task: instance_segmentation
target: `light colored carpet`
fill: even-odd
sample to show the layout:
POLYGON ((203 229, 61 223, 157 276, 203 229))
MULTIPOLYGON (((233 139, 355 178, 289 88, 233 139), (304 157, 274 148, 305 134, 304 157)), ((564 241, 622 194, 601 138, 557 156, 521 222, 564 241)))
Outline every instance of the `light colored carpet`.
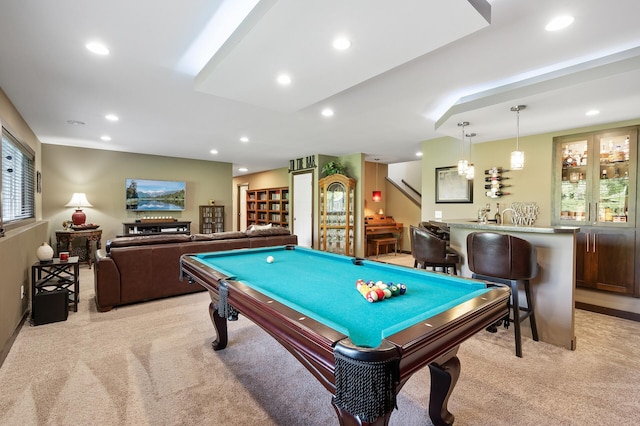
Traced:
MULTIPOLYGON (((287 352, 268 335, 245 318, 229 323, 230 344, 225 351, 215 352, 209 347, 214 333, 207 313, 208 293, 201 293, 118 308, 108 313, 97 313, 93 301, 92 270, 81 268, 80 312, 70 312, 68 321, 34 327, 25 323, 0 371, 0 425, 328 425, 337 424, 329 393, 287 352)), ((524 359, 515 358, 512 328, 493 334, 482 332, 463 344, 459 353, 463 371, 449 403, 458 425, 640 425, 640 324, 579 310, 576 315, 577 351, 570 351, 528 339, 524 340, 524 359)), ((397 409, 391 417, 391 425, 428 425, 429 371, 424 369, 411 378, 400 394, 397 409)))

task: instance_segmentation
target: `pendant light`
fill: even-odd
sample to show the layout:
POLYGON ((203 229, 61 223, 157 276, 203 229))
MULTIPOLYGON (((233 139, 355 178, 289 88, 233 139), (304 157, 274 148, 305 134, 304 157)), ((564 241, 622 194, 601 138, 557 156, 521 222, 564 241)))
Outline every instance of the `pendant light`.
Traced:
MULTIPOLYGON (((379 190, 374 190, 372 193, 372 201, 376 202, 380 202, 382 199, 381 191, 379 190)), ((378 183, 378 164, 379 158, 375 158, 376 164, 376 169, 375 182, 375 186, 373 187, 377 187, 378 183)))
POLYGON ((472 132, 465 135, 469 138, 469 161, 465 175, 468 180, 474 180, 475 170, 474 166, 471 162, 472 155, 471 157, 472 143, 471 138, 477 136, 475 135, 477 134, 472 132))
POLYGON ((465 158, 464 154, 465 136, 465 132, 464 130, 465 126, 469 125, 469 122, 464 121, 459 123, 458 122, 458 126, 462 128, 462 136, 461 140, 462 146, 462 151, 461 160, 458 161, 458 174, 461 175, 466 175, 466 173, 468 166, 468 162, 465 158))
POLYGON ((516 150, 511 152, 510 162, 510 166, 511 170, 522 170, 524 166, 524 152, 519 150, 519 112, 527 107, 525 105, 516 105, 518 106, 511 107, 511 111, 516 112, 517 120, 516 148, 516 150))

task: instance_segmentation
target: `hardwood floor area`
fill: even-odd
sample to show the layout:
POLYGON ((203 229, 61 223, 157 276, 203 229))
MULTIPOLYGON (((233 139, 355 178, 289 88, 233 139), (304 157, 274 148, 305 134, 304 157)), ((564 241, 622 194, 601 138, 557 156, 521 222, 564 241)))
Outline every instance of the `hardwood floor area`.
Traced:
POLYGON ((387 254, 382 254, 378 257, 374 256, 371 256, 367 259, 375 261, 403 266, 411 267, 412 268, 414 264, 414 258, 408 253, 399 253, 397 254, 391 253, 387 254))

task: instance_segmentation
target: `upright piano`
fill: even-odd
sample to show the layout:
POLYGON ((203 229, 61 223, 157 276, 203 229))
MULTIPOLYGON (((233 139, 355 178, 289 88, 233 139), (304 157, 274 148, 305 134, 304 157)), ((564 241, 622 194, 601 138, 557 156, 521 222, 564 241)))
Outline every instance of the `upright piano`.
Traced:
POLYGON ((370 253, 371 240, 378 238, 393 237, 397 239, 397 246, 399 250, 402 246, 403 228, 403 224, 395 221, 392 217, 379 214, 373 214, 375 215, 365 217, 365 252, 366 258, 375 253, 370 253))

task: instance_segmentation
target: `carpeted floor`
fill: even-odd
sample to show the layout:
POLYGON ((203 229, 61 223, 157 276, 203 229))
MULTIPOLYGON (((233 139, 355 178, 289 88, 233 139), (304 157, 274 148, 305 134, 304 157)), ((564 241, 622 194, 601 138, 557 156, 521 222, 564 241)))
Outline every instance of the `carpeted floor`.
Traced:
MULTIPOLYGON (((68 321, 35 327, 25 324, 0 370, 0 425, 331 425, 337 423, 328 392, 287 352, 262 330, 244 318, 229 325, 230 343, 225 351, 215 352, 209 347, 214 333, 207 313, 208 293, 201 293, 118 308, 108 313, 98 313, 93 302, 92 271, 83 267, 81 272, 80 312, 70 313, 68 321)), ((572 351, 525 339, 522 359, 515 357, 512 330, 501 329, 495 334, 483 332, 466 341, 459 350, 462 372, 449 404, 458 425, 640 425, 640 323, 633 322, 583 311, 576 311, 577 351, 572 351)), ((400 393, 398 407, 391 418, 391 425, 430 425, 426 410, 428 403, 429 371, 424 369, 412 377, 400 393)), ((380 261, 394 261, 381 256, 380 261)))

